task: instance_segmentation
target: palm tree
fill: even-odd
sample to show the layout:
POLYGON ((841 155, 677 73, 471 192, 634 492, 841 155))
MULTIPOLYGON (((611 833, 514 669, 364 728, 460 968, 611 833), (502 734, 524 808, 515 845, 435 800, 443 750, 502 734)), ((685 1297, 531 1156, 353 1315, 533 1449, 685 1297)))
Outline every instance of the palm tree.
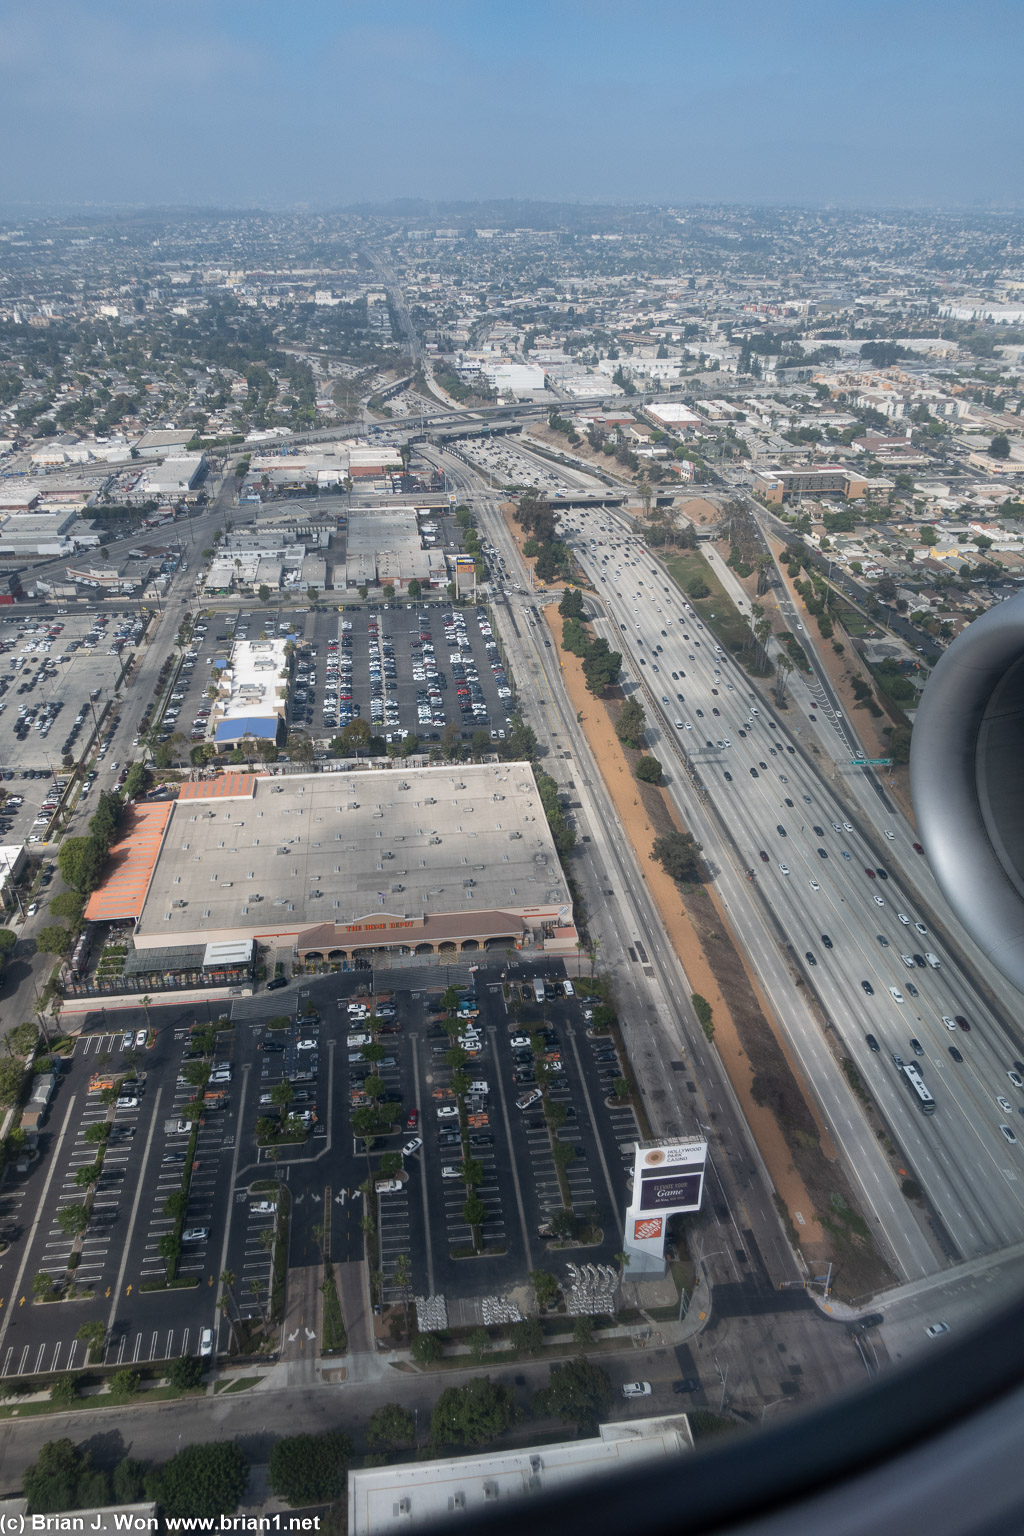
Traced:
POLYGON ((788 656, 782 654, 777 658, 776 665, 777 673, 773 691, 778 704, 780 708, 784 702, 786 694, 787 678, 794 670, 794 664, 788 656))

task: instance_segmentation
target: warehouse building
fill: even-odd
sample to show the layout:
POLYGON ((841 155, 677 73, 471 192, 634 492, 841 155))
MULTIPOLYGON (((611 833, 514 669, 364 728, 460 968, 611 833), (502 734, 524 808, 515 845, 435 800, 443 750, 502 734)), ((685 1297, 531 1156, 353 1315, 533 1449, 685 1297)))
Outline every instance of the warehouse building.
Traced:
POLYGON ((89 918, 134 920, 137 950, 258 942, 316 961, 365 964, 382 950, 428 956, 530 947, 557 953, 574 953, 577 943, 571 900, 530 764, 508 763, 281 776, 230 774, 182 786, 177 802, 132 809, 147 821, 145 836, 133 832, 131 823, 112 853, 110 877, 89 900, 89 918))

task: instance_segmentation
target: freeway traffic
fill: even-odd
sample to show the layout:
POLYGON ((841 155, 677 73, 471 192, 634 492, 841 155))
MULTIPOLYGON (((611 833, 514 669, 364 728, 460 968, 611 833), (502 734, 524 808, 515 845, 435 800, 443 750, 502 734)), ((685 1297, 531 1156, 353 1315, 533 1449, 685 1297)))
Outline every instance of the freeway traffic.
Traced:
MULTIPOLYGON (((758 888, 780 920, 804 978, 815 989, 825 1010, 957 1248, 966 1257, 1012 1242, 1020 1230, 1024 1183, 1016 1163, 1024 1146, 1011 1143, 1001 1126, 1024 1114, 1024 1089, 1009 1076, 1024 1050, 988 1012, 934 934, 920 934, 913 900, 901 886, 899 868, 916 859, 911 832, 897 816, 886 817, 887 845, 850 824, 842 806, 779 719, 757 698, 741 668, 720 648, 643 545, 599 513, 575 513, 565 531, 608 610, 607 638, 628 657, 633 676, 643 681, 651 723, 647 738, 668 767, 675 757, 690 764, 732 834, 735 853, 757 876, 758 888), (923 1048, 925 1077, 938 1103, 938 1112, 926 1122, 890 1056, 912 1057, 914 1037, 923 1048), (930 951, 941 960, 938 969, 913 959, 930 951), (942 1022, 959 1016, 971 1025, 970 1033, 942 1022), (882 1048, 876 1052, 866 1039, 870 1033, 882 1048), (1012 1098, 1009 1114, 997 1101, 1012 1098), (889 869, 878 855, 887 846, 889 869)), ((694 825, 695 796, 680 772, 671 786, 688 825, 694 825)))

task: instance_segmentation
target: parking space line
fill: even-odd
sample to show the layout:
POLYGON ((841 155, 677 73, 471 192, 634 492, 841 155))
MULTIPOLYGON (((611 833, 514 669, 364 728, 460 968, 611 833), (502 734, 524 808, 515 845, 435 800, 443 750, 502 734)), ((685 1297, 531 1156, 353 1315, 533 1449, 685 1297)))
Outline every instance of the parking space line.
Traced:
POLYGON ((113 1287, 111 1306, 108 1318, 108 1332, 113 1329, 131 1248, 131 1242, 140 1205, 145 1181, 145 1173, 159 1119, 159 1108, 163 1091, 159 1087, 154 1098, 151 1124, 137 1178, 135 1196, 132 1206, 122 1252, 122 1258, 116 1281, 113 1287))
POLYGON ((51 1165, 40 1196, 36 1216, 31 1228, 8 1305, 5 1309, 3 1319, 0 1323, 0 1346, 3 1343, 14 1308, 14 1300, 20 1292, 36 1233, 42 1221, 51 1184, 58 1166, 60 1154, 64 1140, 71 1126, 72 1112, 78 1096, 73 1094, 69 1097, 64 1125, 51 1155, 51 1165))

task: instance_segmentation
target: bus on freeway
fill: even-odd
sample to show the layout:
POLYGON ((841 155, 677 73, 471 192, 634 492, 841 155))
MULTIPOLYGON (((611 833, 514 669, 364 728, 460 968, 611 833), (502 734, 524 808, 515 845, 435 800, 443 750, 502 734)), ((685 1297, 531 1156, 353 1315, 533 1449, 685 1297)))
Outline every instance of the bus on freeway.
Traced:
POLYGON ((921 1110, 927 1114, 934 1113, 935 1103, 934 1099, 924 1082, 921 1072, 915 1063, 907 1063, 902 1069, 905 1076, 918 1099, 921 1110))

